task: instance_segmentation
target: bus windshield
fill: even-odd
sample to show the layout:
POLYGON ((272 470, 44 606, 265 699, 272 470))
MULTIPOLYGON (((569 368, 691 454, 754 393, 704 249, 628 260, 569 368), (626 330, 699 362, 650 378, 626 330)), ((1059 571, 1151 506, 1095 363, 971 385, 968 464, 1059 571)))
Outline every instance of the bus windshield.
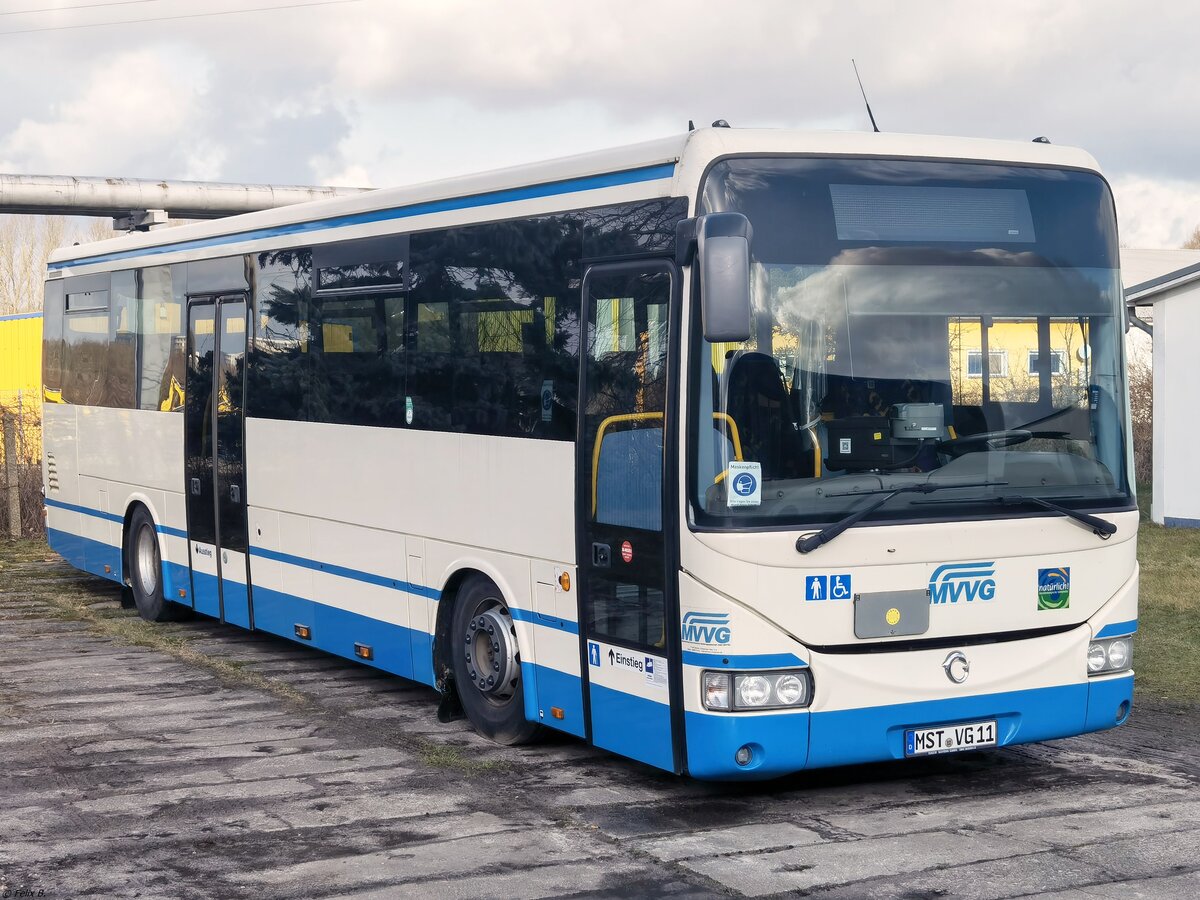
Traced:
POLYGON ((1002 514, 1003 499, 1031 495, 1072 508, 1113 509, 1130 507, 1122 301, 1113 205, 1105 182, 1091 173, 1025 167, 920 161, 777 159, 733 159, 714 165, 705 184, 701 212, 741 211, 752 222, 753 329, 746 343, 705 342, 695 310, 693 336, 689 477, 693 523, 705 527, 788 526, 830 523, 865 504, 862 495, 927 482, 937 493, 907 489, 871 515, 871 521, 961 518, 1002 514))

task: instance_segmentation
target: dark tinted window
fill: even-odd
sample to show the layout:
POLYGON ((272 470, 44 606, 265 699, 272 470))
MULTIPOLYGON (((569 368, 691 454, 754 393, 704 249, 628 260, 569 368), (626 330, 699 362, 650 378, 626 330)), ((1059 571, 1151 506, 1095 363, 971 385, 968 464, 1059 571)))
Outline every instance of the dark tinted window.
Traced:
POLYGON ((237 256, 187 262, 187 292, 192 295, 212 293, 236 293, 248 290, 247 257, 237 256))
POLYGON ((573 438, 578 336, 578 260, 581 243, 579 219, 565 215, 460 228, 412 236, 412 323, 414 342, 408 370, 407 394, 413 405, 412 427, 512 436, 527 435, 568 440, 573 438))
POLYGON ((383 426, 402 426, 404 421, 405 300, 403 295, 355 295, 346 296, 320 296, 310 306, 312 316, 307 329, 311 337, 312 375, 309 415, 312 420, 340 424, 383 426))
POLYGON ((683 198, 665 198, 663 199, 588 210, 581 213, 584 238, 583 254, 585 258, 594 259, 653 253, 674 252, 677 222, 686 216, 687 203, 683 198))
POLYGON ((258 417, 301 420, 308 418, 306 397, 311 373, 309 330, 312 257, 309 249, 288 249, 257 254, 254 258, 256 266, 254 320, 255 331, 247 401, 247 415, 258 417))
POLYGON ((747 215, 753 226, 753 253, 757 262, 796 265, 884 265, 1058 267, 1115 268, 1117 239, 1111 199, 1104 181, 1092 174, 997 165, 975 165, 956 162, 793 159, 738 159, 721 162, 711 169, 703 194, 703 212, 737 210, 747 215), (958 223, 952 235, 943 226, 948 222, 958 223))
POLYGON ((380 237, 316 246, 313 250, 313 263, 317 273, 316 289, 321 292, 330 291, 364 291, 384 287, 405 290, 407 278, 408 235, 389 235, 380 237))

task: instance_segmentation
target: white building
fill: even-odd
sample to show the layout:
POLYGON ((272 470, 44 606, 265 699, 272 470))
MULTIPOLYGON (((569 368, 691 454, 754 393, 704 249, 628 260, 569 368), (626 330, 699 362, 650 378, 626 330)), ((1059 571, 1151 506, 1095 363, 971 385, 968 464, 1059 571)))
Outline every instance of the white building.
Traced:
MULTIPOLYGON (((1200 250, 1122 250, 1121 259, 1126 299, 1132 313, 1139 308, 1152 307, 1152 315, 1141 315, 1153 323, 1153 494, 1150 514, 1153 521, 1170 526, 1200 528, 1200 483, 1192 457, 1200 450, 1200 410, 1197 406, 1200 384, 1192 358, 1200 344, 1200 250)), ((1131 342, 1130 356, 1135 356, 1141 343, 1131 342)))

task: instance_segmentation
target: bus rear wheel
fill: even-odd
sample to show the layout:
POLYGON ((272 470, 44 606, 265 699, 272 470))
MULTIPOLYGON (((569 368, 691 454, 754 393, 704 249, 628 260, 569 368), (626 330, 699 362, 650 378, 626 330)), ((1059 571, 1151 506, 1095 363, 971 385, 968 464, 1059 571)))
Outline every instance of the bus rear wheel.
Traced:
POLYGON ((145 508, 138 506, 132 515, 126 537, 125 555, 130 585, 138 612, 143 619, 156 622, 171 621, 177 618, 177 606, 165 600, 163 587, 161 558, 156 530, 150 515, 145 508))
POLYGON ((453 611, 449 646, 458 694, 468 718, 478 733, 496 742, 509 745, 528 743, 538 734, 539 724, 526 720, 520 652, 515 626, 509 607, 498 587, 486 576, 476 575, 467 579, 459 590, 453 611))

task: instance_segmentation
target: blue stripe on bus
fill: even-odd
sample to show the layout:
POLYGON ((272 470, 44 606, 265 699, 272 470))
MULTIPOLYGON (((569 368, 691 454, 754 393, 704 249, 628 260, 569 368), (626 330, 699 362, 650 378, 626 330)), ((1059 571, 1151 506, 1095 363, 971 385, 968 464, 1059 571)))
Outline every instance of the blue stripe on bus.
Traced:
POLYGON ((761 654, 735 654, 707 653, 695 651, 683 651, 682 658, 685 665, 709 668, 752 669, 761 669, 807 667, 807 663, 792 653, 761 654))
POLYGON ((118 514, 105 512, 84 506, 65 502, 49 498, 45 498, 44 502, 46 506, 62 509, 114 522, 123 523, 123 516, 118 514))
POLYGON ((578 622, 542 615, 530 610, 520 609, 510 606, 509 610, 513 620, 528 622, 550 628, 558 629, 575 635, 579 633, 578 622))
POLYGON ((526 715, 528 719, 582 738, 586 737, 583 714, 582 681, 578 675, 566 673, 546 666, 523 662, 521 664, 526 715), (550 711, 555 708, 561 709, 563 718, 557 720, 550 711))
POLYGON ((253 607, 256 630, 260 630, 407 678, 432 686, 433 678, 430 636, 426 633, 395 623, 384 621, 318 602, 308 600, 286 593, 255 586, 253 590, 253 607), (356 642, 371 647, 373 659, 367 660, 355 655, 356 642), (311 638, 307 640, 296 637, 295 628, 297 624, 308 626, 311 638), (414 667, 414 653, 421 653, 424 657, 414 667))
POLYGON ((192 569, 191 578, 193 589, 193 608, 198 612, 218 619, 220 615, 220 585, 216 575, 192 569))
MULTIPOLYGON (((44 501, 46 506, 62 509, 110 521, 124 523, 123 515, 105 512, 81 505, 69 503, 46 497, 44 501)), ((181 538, 187 539, 187 532, 181 529, 163 525, 156 524, 155 528, 158 533, 181 538)))
POLYGON ((432 588, 412 583, 404 580, 382 576, 361 570, 346 567, 259 547, 250 547, 249 551, 250 555, 311 569, 366 583, 372 584, 422 596, 437 601, 440 596, 440 592, 432 588))
POLYGON ((674 162, 656 165, 464 196, 338 216, 313 221, 292 223, 206 238, 54 262, 49 264, 49 269, 61 269, 74 265, 87 265, 239 243, 276 237, 297 236, 314 232, 384 221, 390 221, 435 213, 475 208, 671 178, 674 174, 674 162))
POLYGON ((90 538, 53 528, 47 528, 47 536, 49 547, 76 568, 119 583, 123 582, 122 562, 122 553, 120 548, 90 538), (105 566, 109 566, 109 571, 105 571, 105 566))
POLYGON ((36 318, 41 318, 43 314, 40 312, 31 312, 27 313, 12 314, 0 316, 0 322, 7 321, 11 321, 36 318))
POLYGON ((669 705, 591 682, 589 686, 593 745, 597 746, 669 771, 674 770, 674 759, 669 705))
POLYGON ((1112 636, 1122 636, 1136 633, 1137 629, 1137 619, 1133 620, 1109 624, 1103 627, 1095 636, 1096 639, 1104 638, 1112 636))

